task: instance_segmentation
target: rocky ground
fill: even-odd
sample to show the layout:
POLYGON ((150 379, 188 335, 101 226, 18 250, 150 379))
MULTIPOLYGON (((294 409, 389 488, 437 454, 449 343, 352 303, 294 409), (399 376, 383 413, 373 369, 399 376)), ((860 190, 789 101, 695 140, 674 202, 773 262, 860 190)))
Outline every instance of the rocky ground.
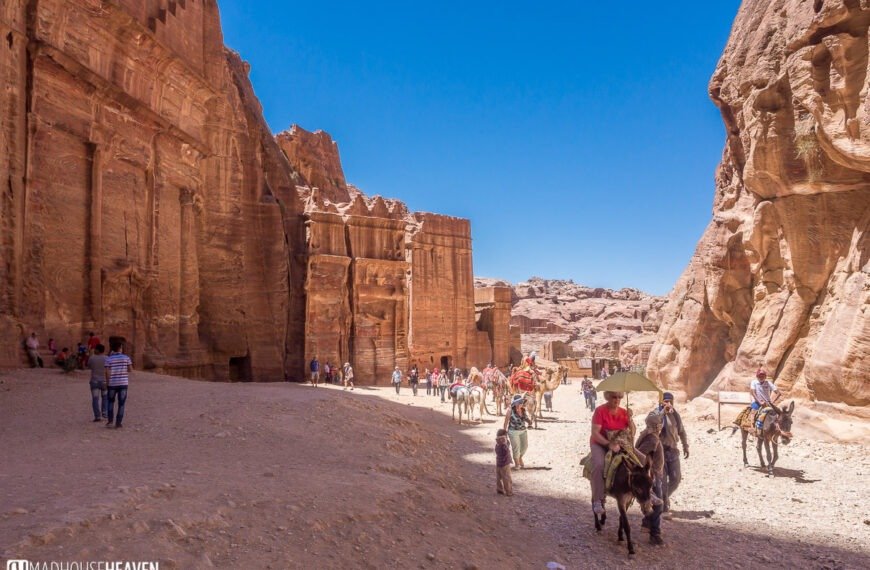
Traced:
MULTIPOLYGON (((810 441, 796 424, 796 440, 783 450, 775 479, 741 465, 738 438, 719 431, 706 406, 684 408, 692 455, 683 465, 685 480, 674 500, 674 519, 665 523, 666 547, 647 546, 636 506, 631 515, 639 552, 629 559, 611 518, 602 535, 593 531, 587 482, 580 478, 577 462, 587 446, 590 412, 583 410, 578 384, 559 387, 554 396, 554 410, 531 435, 526 470, 514 473, 515 497, 494 494, 493 438, 500 421, 491 416, 462 428, 451 421, 450 407, 429 396, 396 395, 389 389, 358 389, 353 392, 288 384, 214 384, 134 372, 124 429, 113 430, 91 422, 86 376, 27 370, 4 373, 0 379, 0 548, 3 557, 37 560, 159 560, 162 568, 244 567, 261 568, 544 568, 548 561, 579 567, 715 567, 870 568, 867 476, 870 471, 865 445, 810 441)), ((632 394, 631 404, 641 412, 652 403, 632 394)))

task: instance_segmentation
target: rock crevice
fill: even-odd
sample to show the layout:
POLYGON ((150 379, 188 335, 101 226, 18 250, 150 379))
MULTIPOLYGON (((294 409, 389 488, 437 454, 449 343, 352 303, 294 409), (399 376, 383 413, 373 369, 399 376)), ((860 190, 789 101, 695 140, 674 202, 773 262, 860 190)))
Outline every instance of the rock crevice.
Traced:
POLYGON ((713 221, 705 232, 688 267, 674 288, 647 367, 650 375, 667 387, 685 390, 691 398, 709 389, 744 389, 758 366, 776 372, 779 385, 795 395, 854 405, 870 404, 870 322, 866 309, 870 302, 870 268, 867 251, 870 222, 870 110, 867 68, 870 12, 865 2, 830 1, 813 5, 795 0, 772 3, 761 0, 745 0, 737 16, 730 39, 711 82, 710 93, 726 124, 727 144, 717 173, 713 221), (704 304, 689 302, 704 293, 704 304))

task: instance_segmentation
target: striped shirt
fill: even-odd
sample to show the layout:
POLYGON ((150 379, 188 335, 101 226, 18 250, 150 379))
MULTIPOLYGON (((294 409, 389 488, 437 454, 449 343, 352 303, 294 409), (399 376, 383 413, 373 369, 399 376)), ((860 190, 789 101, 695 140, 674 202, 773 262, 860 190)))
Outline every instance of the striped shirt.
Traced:
POLYGON ((128 386, 129 382, 128 367, 132 365, 131 359, 126 355, 122 353, 112 353, 106 358, 105 365, 105 369, 110 373, 108 384, 109 387, 118 386, 128 386))

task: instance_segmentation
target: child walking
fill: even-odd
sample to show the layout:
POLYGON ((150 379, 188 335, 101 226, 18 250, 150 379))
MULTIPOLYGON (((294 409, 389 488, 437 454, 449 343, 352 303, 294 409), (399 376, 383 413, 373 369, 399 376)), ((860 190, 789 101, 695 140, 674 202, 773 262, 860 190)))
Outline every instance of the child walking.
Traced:
POLYGON ((512 497, 512 485, 510 465, 512 461, 507 431, 504 429, 498 429, 495 448, 496 455, 497 493, 512 497))

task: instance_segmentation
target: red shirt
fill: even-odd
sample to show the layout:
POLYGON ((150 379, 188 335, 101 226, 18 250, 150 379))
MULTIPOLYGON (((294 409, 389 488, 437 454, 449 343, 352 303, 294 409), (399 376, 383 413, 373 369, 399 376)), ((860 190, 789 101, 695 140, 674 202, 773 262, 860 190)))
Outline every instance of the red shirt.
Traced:
POLYGON ((592 418, 592 424, 601 426, 604 431, 622 430, 629 427, 629 418, 626 409, 618 407, 613 415, 608 408, 606 403, 596 408, 592 418))
POLYGON ((101 342, 99 337, 95 335, 95 336, 89 338, 88 342, 87 343, 87 348, 91 350, 94 350, 98 344, 102 343, 101 342))

